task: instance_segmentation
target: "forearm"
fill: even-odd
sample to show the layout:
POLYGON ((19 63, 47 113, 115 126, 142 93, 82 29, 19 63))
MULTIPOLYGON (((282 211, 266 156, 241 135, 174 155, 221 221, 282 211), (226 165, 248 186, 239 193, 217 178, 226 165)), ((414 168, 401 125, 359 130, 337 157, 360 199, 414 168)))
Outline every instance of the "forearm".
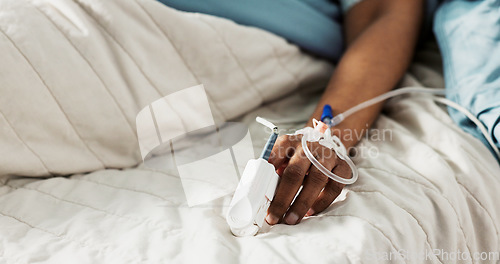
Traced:
MULTIPOLYGON (((397 83, 403 75, 410 63, 417 40, 424 8, 422 0, 366 0, 349 10, 345 20, 345 33, 348 47, 344 55, 341 59, 330 81, 326 90, 311 118, 319 119, 324 105, 330 103, 336 115, 359 103, 391 90, 397 83)), ((349 117, 336 127, 336 133, 347 147, 353 146, 359 141, 360 137, 377 117, 383 104, 378 104, 363 110, 349 117), (347 137, 346 133, 353 133, 347 137)))

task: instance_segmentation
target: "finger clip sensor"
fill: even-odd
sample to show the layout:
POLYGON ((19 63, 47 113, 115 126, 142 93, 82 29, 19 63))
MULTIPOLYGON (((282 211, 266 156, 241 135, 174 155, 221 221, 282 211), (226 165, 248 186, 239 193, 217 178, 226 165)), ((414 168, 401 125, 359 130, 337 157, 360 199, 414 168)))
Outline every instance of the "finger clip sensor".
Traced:
POLYGON ((269 156, 278 135, 278 128, 270 122, 257 116, 257 121, 273 130, 259 158, 249 160, 243 173, 230 204, 226 219, 232 233, 236 236, 252 236, 256 234, 264 224, 264 220, 271 202, 274 196, 279 178, 274 166, 268 162, 269 156))

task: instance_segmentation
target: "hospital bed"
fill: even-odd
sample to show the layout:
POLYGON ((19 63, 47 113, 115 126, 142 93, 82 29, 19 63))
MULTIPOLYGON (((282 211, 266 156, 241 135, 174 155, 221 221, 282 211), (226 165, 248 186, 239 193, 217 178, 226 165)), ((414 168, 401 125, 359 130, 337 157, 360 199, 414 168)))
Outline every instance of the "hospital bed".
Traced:
MULTIPOLYGON (((259 29, 237 25, 231 21, 207 15, 180 12, 152 0, 81 0, 35 1, 1 0, 0 8, 0 263, 367 263, 498 263, 500 218, 500 167, 485 145, 453 124, 444 107, 435 103, 430 95, 407 95, 389 99, 374 126, 358 145, 354 159, 359 171, 359 181, 347 187, 328 209, 293 226, 279 224, 251 237, 234 237, 224 218, 230 194, 202 205, 189 206, 178 173, 149 167, 142 163, 136 132, 136 115, 144 107, 161 97, 197 84, 204 84, 215 122, 233 121, 247 124, 253 145, 247 150, 258 155, 269 133, 253 120, 259 115, 290 131, 303 127, 334 67, 330 63, 311 56, 279 37, 259 29)), ((444 87, 436 44, 427 43, 418 50, 415 60, 398 86, 444 87)))

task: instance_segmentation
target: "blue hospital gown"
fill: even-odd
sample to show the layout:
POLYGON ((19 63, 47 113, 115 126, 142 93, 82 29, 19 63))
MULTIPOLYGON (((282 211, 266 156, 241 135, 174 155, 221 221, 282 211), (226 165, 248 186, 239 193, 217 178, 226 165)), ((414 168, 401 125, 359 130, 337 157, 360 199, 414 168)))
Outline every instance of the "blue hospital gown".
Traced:
MULTIPOLYGON (((500 147, 500 128, 499 124, 500 118, 500 0, 467 1, 463 0, 444 1, 437 11, 435 17, 434 30, 442 55, 447 98, 465 107, 485 125, 490 135, 498 147, 500 147)), ((477 127, 463 114, 453 109, 448 110, 453 119, 462 129, 478 138, 487 144, 485 139, 477 127)))
MULTIPOLYGON (((473 113, 487 128, 496 145, 500 147, 500 0, 426 0, 426 15, 423 34, 430 33, 432 24, 443 58, 445 83, 447 92, 447 98, 463 106, 473 113)), ((341 23, 343 14, 362 0, 240 0, 158 0, 167 5, 180 10, 205 13, 230 19, 240 24, 258 27, 279 35, 310 53, 337 62, 344 49, 341 23)), ((449 112, 452 118, 462 129, 480 139, 488 146, 484 137, 477 127, 463 114, 450 108, 449 112)))

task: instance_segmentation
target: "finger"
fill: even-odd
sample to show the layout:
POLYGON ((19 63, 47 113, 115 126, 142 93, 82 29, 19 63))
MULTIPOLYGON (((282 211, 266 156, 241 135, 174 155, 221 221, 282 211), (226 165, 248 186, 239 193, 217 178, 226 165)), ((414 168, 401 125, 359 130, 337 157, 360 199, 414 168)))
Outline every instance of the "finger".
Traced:
POLYGON ((280 178, 281 177, 282 177, 284 171, 288 164, 289 163, 285 161, 277 171, 276 171, 280 178))
POLYGON ((278 137, 269 157, 268 162, 275 166, 275 170, 279 170, 293 154, 294 150, 295 142, 291 140, 289 135, 285 135, 278 137))
MULTIPOLYGON (((310 210, 307 213, 308 216, 316 214, 321 212, 330 206, 333 201, 338 197, 345 185, 332 180, 329 181, 312 206, 310 210)), ((351 173, 351 169, 345 161, 338 159, 338 163, 335 167, 332 172, 335 174, 340 176, 344 178, 350 178, 351 173)))
POLYGON ((285 169, 278 185, 275 196, 268 210, 268 214, 265 220, 271 225, 277 224, 289 207, 292 201, 302 184, 303 179, 310 166, 309 160, 303 157, 305 156, 301 147, 299 146, 296 150, 295 154, 292 157, 288 165, 285 169))
MULTIPOLYGON (((300 193, 293 203, 293 204, 288 211, 284 219, 285 223, 292 225, 299 223, 300 221, 312 206, 320 194, 322 190, 328 182, 329 178, 325 175, 318 169, 314 166, 311 166, 309 173, 306 179, 304 180, 303 187, 300 193)), ((321 157, 317 158, 319 162, 329 170, 333 169, 336 163, 336 158, 331 158, 325 159, 321 157)))
POLYGON ((333 170, 331 171, 335 174, 341 177, 346 179, 350 179, 352 176, 352 172, 350 167, 347 163, 347 162, 339 158, 337 164, 333 170))

